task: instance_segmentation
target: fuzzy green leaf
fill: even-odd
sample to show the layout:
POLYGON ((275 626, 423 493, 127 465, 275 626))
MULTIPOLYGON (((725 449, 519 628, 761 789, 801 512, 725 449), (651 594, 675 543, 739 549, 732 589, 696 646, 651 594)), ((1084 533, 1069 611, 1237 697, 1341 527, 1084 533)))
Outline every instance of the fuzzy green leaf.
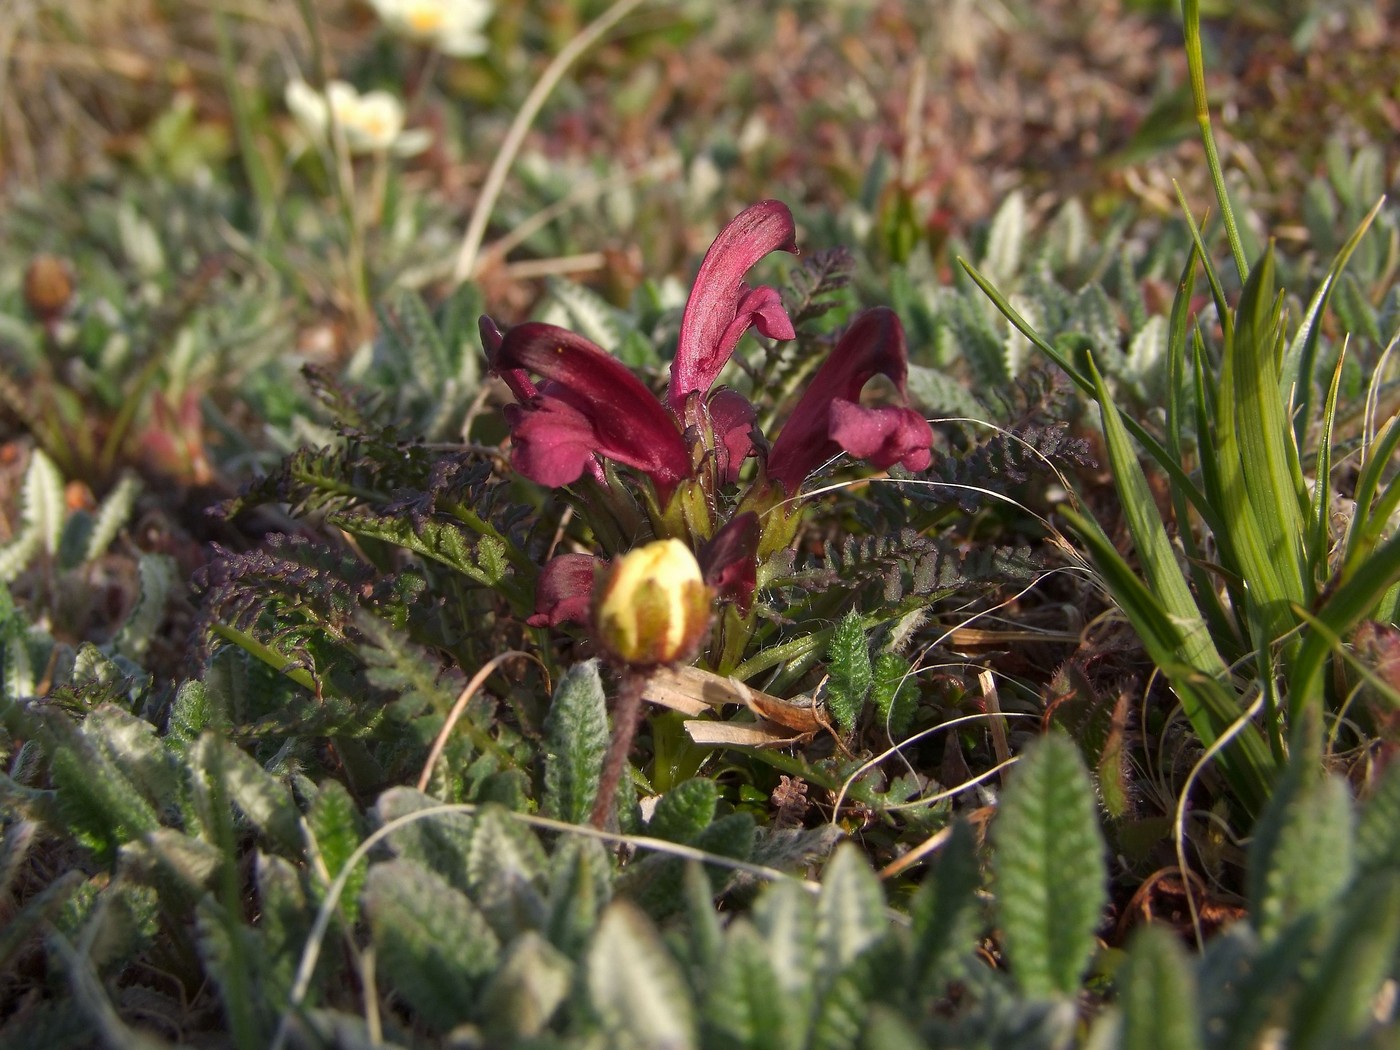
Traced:
POLYGON ((106 552, 130 518, 141 489, 140 481, 134 474, 123 475, 117 484, 97 508, 87 538, 87 544, 82 559, 84 563, 91 562, 106 552))
POLYGON ((21 491, 23 532, 30 532, 36 535, 44 552, 53 556, 58 550, 64 521, 67 516, 63 477, 54 463, 41 451, 37 449, 33 452, 23 481, 21 491))
POLYGON ((796 1050, 803 1045, 804 1019, 793 1016, 792 1002, 786 996, 776 993, 777 977, 767 956, 764 943, 752 924, 744 919, 738 919, 725 931, 724 948, 716 961, 704 1002, 702 1021, 711 1038, 707 1042, 716 1045, 759 1049, 796 1050))
POLYGON ((1392 973, 1397 949, 1400 945, 1400 874, 1392 870, 1378 873, 1350 890, 1342 919, 1334 931, 1332 939, 1304 987, 1294 998, 1291 1050, 1328 1050, 1351 1036, 1361 1034, 1370 1018, 1382 985, 1392 973))
POLYGON ((477 819, 466 859, 469 895, 503 940, 516 936, 526 927, 537 928, 543 925, 548 911, 541 887, 549 860, 534 833, 499 806, 483 808, 477 819))
POLYGON ((1339 899, 1354 875, 1353 816, 1350 793, 1344 781, 1336 777, 1317 777, 1311 769, 1295 764, 1277 787, 1275 794, 1257 822, 1248 855, 1247 890, 1253 922, 1266 942, 1278 937, 1288 925, 1304 916, 1321 913, 1339 899))
POLYGON ((551 943, 572 958, 580 957, 596 926, 598 918, 611 895, 612 881, 612 862, 603 844, 595 839, 566 837, 552 854, 549 890, 549 915, 544 929, 551 943))
MULTIPOLYGON (((332 881, 338 876, 363 839, 363 823, 360 813, 347 789, 337 781, 327 780, 320 787, 306 814, 306 823, 325 869, 322 884, 318 879, 315 884, 321 896, 332 881)), ((349 922, 354 922, 358 912, 358 895, 367 870, 367 860, 358 861, 357 869, 348 879, 339 904, 349 922)))
POLYGON ((286 784, 271 775, 247 753, 211 733, 204 736, 194 750, 192 763, 207 774, 221 777, 224 791, 239 810, 265 838, 267 842, 288 856, 299 857, 304 847, 299 813, 286 784))
POLYGON ((1030 748, 1010 778, 995 825, 997 906, 1009 960, 1020 987, 1030 996, 1076 995, 1083 972, 1094 949, 1094 937, 1106 898, 1104 849, 1092 784, 1074 745, 1060 735, 1050 735, 1030 748))
POLYGON ((506 956, 483 993, 482 1008, 485 1029, 493 1045, 511 1045, 516 1041, 538 1037, 544 1032, 554 1014, 566 999, 572 983, 573 963, 535 931, 527 931, 513 941, 506 956))
POLYGON ((648 919, 635 906, 616 900, 605 910, 587 957, 587 988, 609 1044, 622 1050, 686 1049, 697 1045, 693 1007, 682 975, 648 919))
POLYGON ((426 1023, 443 1032, 469 1018, 476 988, 498 967, 499 943, 484 918, 469 899, 428 868, 409 860, 396 860, 371 866, 361 897, 377 954, 379 978, 383 985, 394 990, 426 1023))
POLYGON ((980 904, 976 894, 981 885, 981 875, 973 830, 965 820, 959 820, 953 826, 951 835, 939 853, 933 872, 923 880, 910 906, 913 943, 909 988, 924 994, 938 989, 955 977, 958 962, 972 953, 980 904))
POLYGON ((1362 875, 1385 869, 1400 870, 1400 763, 1392 762, 1386 766, 1371 796, 1366 803, 1357 826, 1355 847, 1357 871, 1362 875))
POLYGON ((862 852, 851 843, 843 843, 834 853, 824 873, 817 908, 817 933, 820 967, 828 976, 840 972, 887 933, 883 887, 862 852))
POLYGON ((1195 986, 1185 953, 1173 935, 1156 926, 1147 926, 1135 935, 1129 954, 1127 966, 1119 985, 1119 1000, 1123 1023, 1120 1047, 1124 1050, 1199 1050, 1201 1040, 1197 1016, 1195 986))
POLYGON ((693 778, 675 786, 659 799, 647 831, 651 836, 681 843, 689 843, 714 820, 719 794, 714 782, 704 778, 693 778))
MULTIPOLYGON (((462 813, 444 813, 413 821, 395 830, 387 839, 390 848, 400 857, 418 862, 436 872, 461 891, 470 892, 471 882, 468 873, 468 858, 475 829, 474 820, 462 813)), ((411 788, 400 787, 390 789, 379 796, 375 806, 375 814, 380 825, 419 810, 439 805, 438 801, 411 788)))
POLYGON ((589 819, 596 798, 597 786, 609 740, 605 698, 597 661, 592 660, 570 667, 556 688, 545 726, 546 736, 543 813, 577 825, 589 819))
POLYGON ((203 682, 191 679, 182 683, 177 692, 170 711, 165 738, 166 744, 177 752, 185 752, 212 723, 216 712, 208 691, 203 682))
POLYGON ((816 902, 807 892, 791 882, 779 882, 768 887, 755 904, 753 919, 766 945, 769 962, 776 977, 776 992, 791 1002, 794 1017, 807 1017, 815 1000, 815 972, 819 957, 818 952, 816 902))
POLYGON ((879 721, 892 739, 899 740, 905 736, 913 721, 919 697, 916 679, 910 675, 910 663, 897 653, 886 651, 880 653, 874 662, 871 694, 879 721))
POLYGON ((831 638, 828 649, 829 679, 827 686, 827 705, 838 727, 844 732, 853 730, 864 706, 872 684, 872 670, 863 617, 853 609, 841 620, 831 638))

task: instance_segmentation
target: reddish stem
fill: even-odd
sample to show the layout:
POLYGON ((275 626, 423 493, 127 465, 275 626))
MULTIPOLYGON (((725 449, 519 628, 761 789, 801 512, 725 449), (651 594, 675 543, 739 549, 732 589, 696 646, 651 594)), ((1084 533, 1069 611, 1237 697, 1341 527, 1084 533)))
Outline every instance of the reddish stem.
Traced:
POLYGON ((643 694, 648 675, 626 667, 620 672, 618 693, 614 705, 614 727, 612 739, 604 761, 590 823, 600 830, 604 829, 613 812, 619 783, 627 764, 635 734, 641 719, 643 694))

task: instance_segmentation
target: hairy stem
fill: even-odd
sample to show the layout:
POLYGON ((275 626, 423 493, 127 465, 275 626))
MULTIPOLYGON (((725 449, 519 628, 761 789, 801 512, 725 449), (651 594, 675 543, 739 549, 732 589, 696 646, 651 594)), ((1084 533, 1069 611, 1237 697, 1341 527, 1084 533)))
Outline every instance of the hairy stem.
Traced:
POLYGON ((620 674, 618 693, 614 705, 614 726, 612 739, 605 757, 590 823, 602 831, 613 812, 618 786, 626 766, 641 715, 643 694, 648 675, 627 667, 620 674))

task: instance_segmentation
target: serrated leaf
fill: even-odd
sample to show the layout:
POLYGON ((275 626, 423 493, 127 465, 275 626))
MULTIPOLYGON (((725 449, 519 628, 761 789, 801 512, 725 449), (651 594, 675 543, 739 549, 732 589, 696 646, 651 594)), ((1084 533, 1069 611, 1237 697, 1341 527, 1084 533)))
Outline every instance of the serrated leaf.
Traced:
POLYGON ((42 538, 38 532, 31 529, 23 532, 11 542, 0 545, 0 583, 9 583, 14 581, 30 564, 42 548, 42 538))
MULTIPOLYGON (((1027 367, 1033 345, 1030 339, 1013 326, 1008 325, 1009 329, 1003 340, 1003 354, 1006 372, 1009 377, 1014 378, 1022 375, 1027 367)), ((1037 329, 1045 327, 1045 312, 1041 307, 1039 300, 1028 294, 1014 291, 1009 298, 1010 303, 1037 329)))
POLYGON ((207 733, 195 747, 190 762, 207 776, 219 778, 228 797, 268 843, 289 856, 299 856, 304 847, 299 813, 286 784, 271 775, 247 753, 212 733, 207 733))
POLYGON ((1257 822, 1249 850, 1246 882, 1252 920, 1265 943, 1277 938, 1287 926, 1306 915, 1321 913, 1340 897, 1353 877, 1353 816, 1349 789, 1339 777, 1318 777, 1309 769, 1293 766, 1280 784, 1257 822))
POLYGON ((916 680, 909 674, 910 665, 902 656, 891 651, 884 651, 876 658, 873 670, 871 695, 880 725, 884 727, 893 741, 902 739, 911 725, 916 711, 919 695, 916 680))
POLYGON ((548 860, 534 833, 499 806, 482 808, 476 822, 467 857, 468 893, 504 941, 527 929, 543 927, 547 913, 546 902, 540 890, 548 860))
POLYGON ((1121 1050, 1199 1050, 1202 1044, 1196 1005, 1196 990, 1185 953, 1174 936, 1158 926, 1145 926, 1134 936, 1123 976, 1118 983, 1122 1019, 1121 1050))
POLYGON ((182 896, 191 904, 209 890, 223 865, 228 862, 222 851, 212 844, 185 834, 173 828, 160 827, 146 834, 141 840, 124 844, 120 851, 123 871, 131 875, 139 875, 141 879, 178 898, 182 896))
POLYGON ((923 880, 910 906, 913 943, 909 988, 918 990, 921 995, 936 991, 955 976, 958 962, 973 952, 976 918, 981 907, 976 894, 981 885, 981 873, 977 857, 974 833, 965 820, 954 823, 949 839, 939 852, 933 872, 923 880))
POLYGON ((775 992, 777 977, 766 955, 764 943, 751 923, 739 918, 725 931, 723 951, 719 953, 703 1003, 703 1023, 713 1045, 781 1050, 795 1050, 804 1045, 803 1034, 807 1020, 793 1016, 792 1000, 775 992))
POLYGON ((128 523, 142 486, 135 475, 128 473, 122 476, 118 483, 98 507, 93 517, 83 561, 91 562, 106 552, 120 531, 128 523))
POLYGON ((570 667, 556 688, 545 726, 546 737, 543 811, 546 815, 575 824, 587 822, 596 798, 598 781, 609 740, 605 696, 596 659, 570 667))
POLYGON ((615 901, 605 910, 587 958, 587 985, 590 997, 610 1044, 623 1050, 684 1050, 697 1044, 692 1003, 680 972, 649 921, 636 907, 624 901, 615 901))
POLYGON ((285 1009, 292 990, 297 960, 311 928, 314 912, 304 890, 298 868, 285 858, 257 852, 255 870, 258 904, 258 952, 261 963, 255 967, 261 995, 269 1008, 280 1010, 285 1009))
POLYGON ((981 267, 995 283, 1008 284, 1018 273, 1027 230, 1027 208, 1023 194, 1016 190, 1007 197, 993 218, 988 235, 987 247, 981 267))
POLYGON ((936 369, 910 363, 908 367, 907 382, 911 400, 925 411, 937 416, 947 416, 974 419, 987 419, 990 414, 986 407, 972 394, 965 384, 936 369))
POLYGON ((1134 334, 1129 345, 1126 363, 1126 376, 1139 384, 1150 394, 1156 390, 1166 365, 1169 329, 1168 319, 1161 315, 1154 315, 1134 334))
POLYGON ((397 994, 430 1026, 444 1032, 470 1018, 476 988, 497 968, 499 944, 486 921, 470 900, 435 873, 415 862, 400 859, 371 866, 361 898, 377 955, 378 980, 397 994))
POLYGON ((183 754, 213 722, 216 712, 208 691, 203 682, 191 679, 181 684, 172 703, 165 736, 166 745, 183 754))
POLYGON ((138 561, 139 590, 136 601, 113 641, 116 651, 134 660, 143 660, 165 617, 168 600, 179 579, 178 565, 171 556, 160 554, 142 554, 138 561))
MULTIPOLYGON (((325 870, 320 887, 322 897, 329 885, 341 872, 363 839, 363 821, 353 799, 346 788, 337 781, 329 780, 322 784, 306 814, 306 822, 325 870)), ((355 922, 358 910, 358 894, 367 871, 367 859, 360 859, 356 870, 347 880, 340 904, 348 922, 355 922)))
POLYGON ((1381 988, 1392 973, 1397 949, 1400 945, 1400 872, 1380 872, 1350 890, 1342 918, 1322 956, 1304 987, 1293 997, 1294 1007, 1290 1050, 1328 1050, 1350 1037, 1361 1034, 1372 1017, 1381 988))
POLYGON ((67 831, 88 847, 105 856, 121 844, 153 831, 160 826, 158 815, 128 778, 92 744, 71 742, 72 738, 59 742, 50 757, 51 776, 58 795, 58 810, 64 817, 67 831))
POLYGON ((33 532, 38 538, 42 550, 51 557, 57 553, 66 513, 63 478, 56 465, 40 449, 34 449, 21 489, 23 532, 33 532))
MULTIPOLYGON (((468 858, 475 829, 473 820, 464 813, 443 813, 410 822, 391 833, 387 840, 389 847, 401 857, 419 862, 442 876, 463 892, 469 891, 471 882, 468 872, 468 858)), ((380 825, 423 809, 441 804, 435 799, 411 788, 397 787, 382 793, 376 802, 375 813, 380 825)))
POLYGON ((1094 933, 1101 920, 1106 897, 1104 849, 1092 784, 1074 745, 1060 735, 1050 735, 1027 750, 1008 783, 994 828, 997 907, 1006 950, 1019 986, 1031 997, 1075 996, 1083 972, 1094 950, 1094 933))
POLYGON ((598 918, 611 895, 612 862, 600 841, 568 836, 552 855, 549 892, 549 915, 545 931, 551 942, 572 959, 579 957, 595 929, 598 918))
POLYGON ((573 978, 573 963, 536 932, 527 931, 513 942, 505 958, 483 993, 482 1002, 486 1032, 495 1045, 508 1045, 520 1040, 535 1038, 544 1032, 552 1017, 567 997, 573 978))
POLYGON ((852 732, 863 709, 872 684, 872 669, 863 618, 858 611, 851 609, 838 625, 829 643, 828 662, 827 705, 838 727, 844 732, 852 732))
POLYGON ((612 348, 620 341, 623 328, 615 308, 595 292, 577 283, 566 281, 552 281, 549 286, 549 294, 562 309, 565 316, 562 326, 572 329, 605 349, 612 348))
POLYGON ((168 751, 162 744, 152 724, 110 704, 103 704, 91 712, 81 730, 131 781, 154 806, 169 805, 177 798, 180 787, 180 774, 168 751))
POLYGON ((718 789, 712 780, 697 777, 678 784, 658 800, 656 808, 648 827, 648 832, 651 836, 681 843, 689 843, 713 821, 719 795, 718 789))
POLYGON ((862 852, 851 843, 843 843, 834 853, 823 875, 816 916, 819 962, 822 972, 831 975, 844 969, 887 933, 883 887, 862 852))

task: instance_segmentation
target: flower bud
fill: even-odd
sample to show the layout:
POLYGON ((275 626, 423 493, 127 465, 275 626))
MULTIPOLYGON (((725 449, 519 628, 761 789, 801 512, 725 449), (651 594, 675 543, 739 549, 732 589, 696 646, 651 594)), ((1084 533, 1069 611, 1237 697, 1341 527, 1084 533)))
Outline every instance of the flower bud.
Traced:
POLYGON ((610 658, 638 669, 687 661, 695 655, 708 629, 712 598, 693 553, 677 539, 666 539, 645 545, 619 558, 609 575, 595 591, 593 622, 598 644, 610 658))
POLYGON ((32 259, 24 275, 23 292, 26 305, 41 322, 55 321, 67 308, 74 294, 74 279, 70 265, 62 258, 43 252, 32 259))

